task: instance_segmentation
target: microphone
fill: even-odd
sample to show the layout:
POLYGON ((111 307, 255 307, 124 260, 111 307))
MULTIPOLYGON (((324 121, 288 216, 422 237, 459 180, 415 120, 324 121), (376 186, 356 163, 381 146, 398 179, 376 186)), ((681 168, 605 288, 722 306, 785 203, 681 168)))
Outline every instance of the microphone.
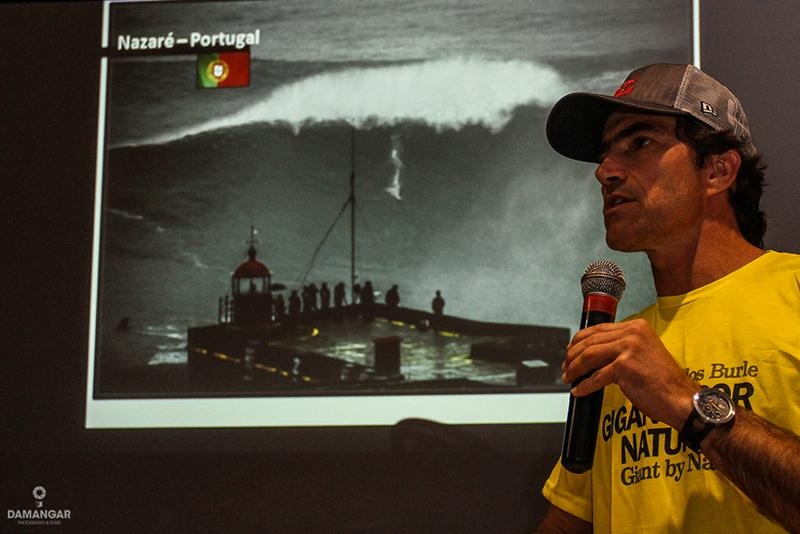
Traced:
MULTIPOLYGON (((604 391, 600 389, 592 394, 578 398, 570 394, 569 405, 562 450, 561 463, 569 472, 582 473, 592 468, 604 391)), ((589 264, 581 279, 581 287, 584 298, 580 330, 601 323, 614 322, 618 303, 625 288, 625 282, 622 270, 612 261, 602 260, 589 264)), ((592 374, 593 370, 572 383, 573 387, 592 374)))

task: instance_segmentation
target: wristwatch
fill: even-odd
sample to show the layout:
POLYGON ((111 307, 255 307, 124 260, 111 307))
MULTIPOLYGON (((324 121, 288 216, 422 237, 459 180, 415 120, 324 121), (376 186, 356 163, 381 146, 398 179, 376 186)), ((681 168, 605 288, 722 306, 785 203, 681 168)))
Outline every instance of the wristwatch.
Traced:
POLYGON ((693 397, 693 408, 679 434, 679 438, 691 449, 696 452, 700 452, 700 445, 702 441, 714 428, 731 423, 735 416, 735 405, 726 393, 718 389, 703 386, 693 397))

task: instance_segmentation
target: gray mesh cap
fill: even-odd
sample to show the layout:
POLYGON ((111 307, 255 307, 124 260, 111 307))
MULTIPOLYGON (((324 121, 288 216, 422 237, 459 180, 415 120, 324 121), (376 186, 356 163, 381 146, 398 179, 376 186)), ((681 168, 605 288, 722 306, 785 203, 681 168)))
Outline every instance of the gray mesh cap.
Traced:
POLYGON ((548 117, 546 128, 548 141, 555 150, 566 157, 587 162, 598 162, 598 154, 603 128, 610 114, 619 109, 674 115, 689 115, 708 125, 716 131, 728 131, 745 145, 743 151, 748 156, 756 153, 751 137, 746 116, 738 99, 723 85, 692 65, 680 64, 653 64, 632 71, 613 96, 590 93, 571 93, 562 98, 553 106, 548 117))

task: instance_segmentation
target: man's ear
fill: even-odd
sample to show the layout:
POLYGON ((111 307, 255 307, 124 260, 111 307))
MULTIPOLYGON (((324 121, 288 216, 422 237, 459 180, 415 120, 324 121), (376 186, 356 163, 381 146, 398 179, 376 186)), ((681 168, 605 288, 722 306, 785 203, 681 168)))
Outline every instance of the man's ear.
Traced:
POLYGON ((741 165, 741 156, 738 151, 730 149, 722 153, 709 155, 706 161, 706 192, 711 196, 727 190, 735 188, 735 183, 738 172, 741 165))

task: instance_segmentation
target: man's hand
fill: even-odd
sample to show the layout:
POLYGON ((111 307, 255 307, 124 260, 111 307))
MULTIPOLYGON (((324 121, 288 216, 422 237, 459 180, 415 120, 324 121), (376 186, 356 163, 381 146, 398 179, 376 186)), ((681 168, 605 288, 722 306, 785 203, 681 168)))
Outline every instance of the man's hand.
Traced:
MULTIPOLYGON (((567 350, 562 379, 570 383, 589 373, 587 378, 573 388, 573 395, 583 396, 615 382, 631 402, 647 416, 680 430, 692 409, 692 396, 699 389, 680 368, 650 326, 642 318, 620 323, 604 323, 581 330, 576 334, 567 350)), ((714 466, 755 502, 762 512, 776 520, 790 532, 800 532, 800 508, 796 506, 800 495, 800 438, 793 433, 777 427, 756 415, 745 411, 737 413, 735 424, 714 429, 703 442, 703 452, 714 466)))
POLYGON ((579 331, 572 340, 568 348, 561 379, 570 384, 586 374, 590 374, 571 391, 576 396, 583 396, 598 390, 612 383, 616 383, 635 407, 652 419, 663 422, 680 430, 692 409, 692 396, 699 388, 678 365, 648 323, 641 318, 619 323, 603 323, 579 331))

